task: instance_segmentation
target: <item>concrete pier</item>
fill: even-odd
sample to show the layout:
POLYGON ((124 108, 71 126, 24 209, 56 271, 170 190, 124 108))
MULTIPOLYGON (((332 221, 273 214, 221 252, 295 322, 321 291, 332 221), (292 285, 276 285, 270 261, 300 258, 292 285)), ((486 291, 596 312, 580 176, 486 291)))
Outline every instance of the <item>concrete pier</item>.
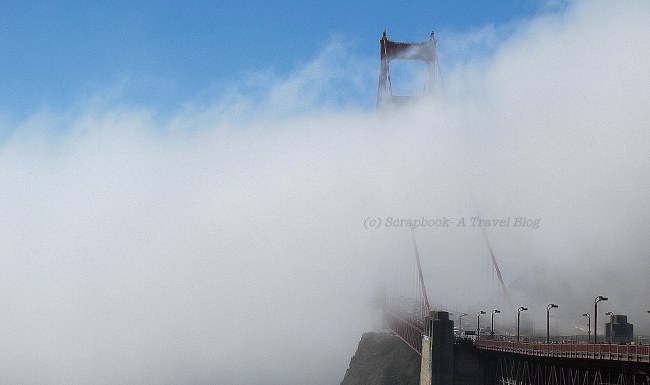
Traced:
POLYGON ((424 335, 422 339, 422 352, 420 371, 420 378, 419 385, 431 385, 432 376, 431 369, 432 369, 431 362, 431 341, 428 336, 424 335))
POLYGON ((426 319, 426 334, 423 338, 422 342, 422 363, 421 370, 420 385, 454 385, 454 336, 453 332, 454 322, 449 319, 449 313, 442 311, 432 311, 426 319))

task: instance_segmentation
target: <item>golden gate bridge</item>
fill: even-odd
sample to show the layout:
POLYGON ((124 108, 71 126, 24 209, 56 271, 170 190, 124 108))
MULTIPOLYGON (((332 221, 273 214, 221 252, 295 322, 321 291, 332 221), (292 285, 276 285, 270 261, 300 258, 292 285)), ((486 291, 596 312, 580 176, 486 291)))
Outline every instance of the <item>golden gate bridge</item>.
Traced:
MULTIPOLYGON (((450 311, 433 310, 426 288, 421 259, 414 232, 412 230, 413 258, 416 274, 408 276, 416 282, 409 283, 413 290, 402 290, 402 284, 393 285, 383 298, 382 313, 384 325, 422 358, 420 385, 484 385, 501 384, 524 385, 602 385, 606 384, 629 385, 650 385, 650 344, 636 341, 597 340, 598 303, 608 299, 602 296, 594 297, 594 313, 588 316, 594 320, 593 341, 591 337, 591 325, 586 339, 549 335, 549 313, 558 306, 550 303, 547 308, 546 337, 522 336, 519 332, 520 313, 529 309, 522 306, 517 309, 517 335, 502 335, 494 333, 494 315, 501 311, 492 309, 490 334, 482 333, 480 326, 481 315, 488 315, 488 310, 478 310, 476 330, 462 333, 462 323, 456 332, 450 311)), ((412 43, 390 41, 385 30, 380 41, 380 67, 377 108, 384 110, 398 108, 412 100, 413 96, 393 95, 389 63, 396 60, 419 61, 426 63, 424 94, 434 94, 439 70, 435 38, 432 32, 428 41, 412 43)), ((515 309, 484 226, 482 232, 491 266, 498 280, 501 292, 512 313, 515 309)), ((614 321, 606 325, 610 335, 614 334, 614 321)), ((469 314, 460 312, 459 320, 469 314)))

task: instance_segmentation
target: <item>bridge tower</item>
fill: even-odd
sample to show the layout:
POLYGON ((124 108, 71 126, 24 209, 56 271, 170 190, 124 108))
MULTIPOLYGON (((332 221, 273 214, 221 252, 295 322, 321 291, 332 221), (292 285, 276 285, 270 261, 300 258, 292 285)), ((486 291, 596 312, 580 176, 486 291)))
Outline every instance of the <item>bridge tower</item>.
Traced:
POLYGON ((439 73, 438 63, 436 49, 436 40, 432 31, 428 41, 411 43, 390 41, 387 37, 386 31, 384 31, 380 43, 380 69, 377 102, 377 108, 382 109, 387 107, 405 104, 414 98, 414 96, 409 96, 393 95, 391 83, 390 68, 390 62, 394 60, 421 61, 425 63, 427 67, 424 88, 424 94, 434 94, 436 87, 436 77, 439 73))

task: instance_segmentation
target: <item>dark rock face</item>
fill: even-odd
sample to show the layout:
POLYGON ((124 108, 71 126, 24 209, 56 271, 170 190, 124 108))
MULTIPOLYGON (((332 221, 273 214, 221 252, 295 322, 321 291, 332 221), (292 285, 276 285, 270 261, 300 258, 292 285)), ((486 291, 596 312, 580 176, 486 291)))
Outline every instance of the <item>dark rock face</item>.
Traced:
POLYGON ((421 357, 413 351, 394 334, 369 332, 363 334, 357 350, 351 360, 341 385, 419 385, 419 380, 421 357))

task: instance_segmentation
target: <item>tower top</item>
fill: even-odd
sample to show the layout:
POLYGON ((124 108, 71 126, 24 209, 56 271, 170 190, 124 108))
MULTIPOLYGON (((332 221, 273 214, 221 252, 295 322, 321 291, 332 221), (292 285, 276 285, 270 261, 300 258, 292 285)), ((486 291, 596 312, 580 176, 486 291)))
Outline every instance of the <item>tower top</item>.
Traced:
POLYGON ((434 32, 431 32, 428 40, 421 42, 402 42, 392 41, 388 39, 386 30, 384 30, 380 42, 380 68, 379 83, 377 101, 377 108, 380 109, 390 105, 398 105, 405 104, 415 96, 405 96, 393 95, 390 74, 390 62, 394 60, 420 61, 424 62, 427 66, 426 80, 424 86, 424 94, 431 94, 435 93, 435 77, 438 72, 438 65, 434 32))

